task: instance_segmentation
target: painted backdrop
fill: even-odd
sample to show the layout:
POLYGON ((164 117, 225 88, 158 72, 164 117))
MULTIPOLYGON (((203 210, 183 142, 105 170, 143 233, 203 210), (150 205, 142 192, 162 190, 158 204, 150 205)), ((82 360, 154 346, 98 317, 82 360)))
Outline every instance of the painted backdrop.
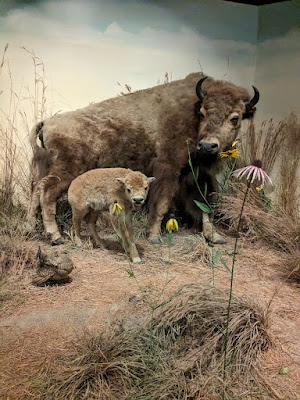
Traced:
POLYGON ((9 43, 7 58, 0 79, 1 88, 0 107, 5 110, 9 108, 10 90, 9 66, 15 91, 22 94, 20 98, 28 117, 33 114, 25 99, 33 89, 33 66, 31 56, 22 47, 34 52, 43 62, 46 68, 47 98, 48 112, 53 113, 62 110, 70 110, 117 95, 129 85, 132 91, 162 83, 167 72, 169 79, 179 79, 191 72, 202 70, 213 77, 230 80, 251 90, 251 84, 256 84, 262 95, 257 118, 262 119, 272 117, 281 118, 291 110, 299 111, 300 101, 299 91, 300 45, 300 4, 297 0, 260 7, 251 6, 216 0, 167 0, 163 1, 129 0, 87 0, 15 1, 1 2, 0 16, 0 42, 2 47, 9 43))

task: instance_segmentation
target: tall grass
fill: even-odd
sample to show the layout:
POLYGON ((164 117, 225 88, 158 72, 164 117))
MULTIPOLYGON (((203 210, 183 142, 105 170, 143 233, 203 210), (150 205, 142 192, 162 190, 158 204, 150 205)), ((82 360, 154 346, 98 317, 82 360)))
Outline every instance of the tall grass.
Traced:
POLYGON ((30 177, 30 166, 32 154, 28 137, 31 126, 46 115, 46 99, 45 68, 43 63, 34 52, 22 47, 19 51, 24 51, 31 57, 33 64, 33 87, 16 87, 9 60, 9 45, 4 46, 0 67, 0 81, 6 79, 9 83, 9 87, 0 93, 0 97, 5 97, 6 105, 0 108, 0 253, 1 265, 0 276, 7 274, 13 274, 17 271, 23 270, 24 265, 32 262, 33 258, 29 254, 25 241, 28 235, 24 228, 31 186, 30 177))
POLYGON ((242 135, 241 148, 241 156, 238 161, 238 166, 241 167, 248 165, 255 159, 260 159, 263 163, 265 171, 272 177, 276 184, 273 199, 274 205, 289 215, 296 217, 300 211, 300 195, 299 191, 300 167, 300 119, 296 114, 291 113, 283 120, 276 123, 272 120, 263 122, 260 127, 256 127, 253 121, 251 121, 246 132, 242 135))
POLYGON ((31 126, 45 117, 47 112, 46 105, 47 100, 46 97, 45 68, 43 63, 36 55, 33 51, 30 51, 23 47, 20 49, 25 51, 31 57, 33 64, 33 88, 23 87, 16 88, 14 82, 14 77, 11 70, 8 56, 9 46, 8 44, 4 47, 0 68, 0 81, 4 77, 9 80, 9 88, 6 92, 2 91, 0 96, 6 97, 7 108, 0 107, 0 200, 1 212, 6 214, 12 212, 15 206, 19 206, 20 202, 27 202, 30 196, 30 173, 31 151, 28 138, 31 126))

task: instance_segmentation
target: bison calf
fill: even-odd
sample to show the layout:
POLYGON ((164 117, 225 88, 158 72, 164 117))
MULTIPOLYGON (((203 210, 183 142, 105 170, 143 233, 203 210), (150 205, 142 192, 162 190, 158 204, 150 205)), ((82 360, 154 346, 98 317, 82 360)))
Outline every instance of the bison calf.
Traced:
POLYGON ((82 220, 84 219, 97 246, 103 248, 104 246, 103 242, 97 234, 95 225, 100 212, 108 210, 113 217, 113 208, 115 203, 119 203, 123 208, 119 217, 119 231, 125 251, 129 254, 133 263, 139 263, 141 261, 133 239, 132 222, 131 223, 132 210, 136 210, 140 209, 146 200, 150 183, 156 178, 152 177, 148 178, 140 172, 122 168, 109 168, 107 169, 93 169, 79 176, 71 182, 68 192, 68 200, 72 207, 74 229, 76 244, 81 245, 80 225, 82 220))

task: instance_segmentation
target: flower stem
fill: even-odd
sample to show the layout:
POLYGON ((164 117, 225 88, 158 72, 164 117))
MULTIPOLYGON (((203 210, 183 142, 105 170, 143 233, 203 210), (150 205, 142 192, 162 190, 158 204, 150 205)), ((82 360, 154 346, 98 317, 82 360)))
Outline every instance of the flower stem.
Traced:
MULTIPOLYGON (((241 209, 239 216, 236 233, 236 237, 235 242, 233 254, 231 274, 230 288, 228 304, 227 310, 226 327, 225 335, 224 340, 224 356, 223 375, 223 379, 225 385, 226 372, 227 362, 227 350, 228 338, 229 324, 230 314, 232 295, 233 285, 234 271, 237 249, 238 242, 239 236, 239 232, 241 224, 242 216, 247 196, 249 191, 250 185, 250 181, 248 181, 246 190, 241 209)), ((222 397, 224 400, 225 392, 225 391, 223 391, 222 397)))

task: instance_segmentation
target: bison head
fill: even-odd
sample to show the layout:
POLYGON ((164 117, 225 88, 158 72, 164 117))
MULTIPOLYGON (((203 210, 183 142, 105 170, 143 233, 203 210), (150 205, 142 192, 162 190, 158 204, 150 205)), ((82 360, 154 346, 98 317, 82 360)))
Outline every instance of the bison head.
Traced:
POLYGON ((221 152, 228 150, 237 136, 243 119, 252 117, 255 112, 255 105, 259 99, 259 92, 253 85, 254 93, 254 97, 250 99, 248 92, 244 89, 228 82, 216 81, 209 79, 204 82, 208 77, 204 77, 198 83, 196 87, 196 93, 199 99, 195 106, 196 113, 199 119, 199 133, 197 149, 203 156, 215 156, 221 152))

